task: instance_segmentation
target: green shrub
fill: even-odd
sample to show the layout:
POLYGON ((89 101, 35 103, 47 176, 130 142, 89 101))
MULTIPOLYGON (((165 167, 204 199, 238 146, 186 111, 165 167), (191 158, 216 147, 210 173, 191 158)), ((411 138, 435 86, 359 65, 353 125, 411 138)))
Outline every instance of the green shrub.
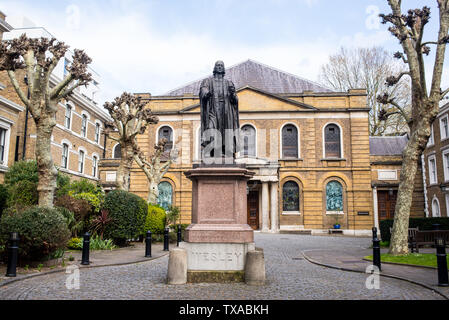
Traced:
POLYGON ((102 239, 98 236, 92 236, 90 240, 90 244, 89 246, 91 250, 112 250, 116 248, 116 247, 111 239, 102 239))
POLYGON ((68 194, 70 185, 70 176, 66 174, 60 173, 58 173, 57 180, 57 188, 55 192, 55 197, 60 197, 68 194))
POLYGON ((7 187, 3 184, 0 184, 0 218, 4 210, 7 206, 8 191, 7 187))
POLYGON ((105 237, 112 239, 118 243, 122 243, 128 239, 136 238, 143 234, 143 227, 145 223, 145 218, 147 214, 148 207, 146 201, 134 194, 121 190, 113 190, 107 194, 105 200, 103 208, 109 211, 109 217, 113 220, 105 227, 105 237))
POLYGON ((64 208, 70 211, 74 214, 75 221, 69 228, 73 236, 77 236, 79 232, 83 231, 87 231, 89 224, 90 215, 92 214, 93 210, 92 206, 85 200, 81 199, 76 199, 68 195, 64 195, 55 199, 54 204, 57 207, 64 208))
POLYGON ((67 244, 67 248, 75 250, 81 250, 83 246, 83 240, 84 239, 75 237, 70 239, 67 244))
POLYGON ((144 234, 145 232, 150 231, 154 234, 163 234, 166 222, 166 215, 165 210, 161 207, 157 205, 148 204, 148 213, 146 217, 144 229, 144 234))
POLYGON ((177 220, 178 221, 180 214, 180 210, 178 207, 174 206, 169 206, 168 210, 166 212, 166 223, 172 225, 176 224, 177 220))
POLYGON ((37 183, 27 180, 17 181, 15 184, 8 186, 8 197, 6 203, 7 207, 13 208, 17 211, 25 210, 24 209, 38 204, 38 198, 37 183))
POLYGON ((86 193, 86 192, 75 194, 71 192, 69 192, 69 195, 76 199, 80 199, 85 200, 91 205, 93 210, 95 213, 99 213, 100 210, 103 202, 96 194, 90 193, 86 193))
POLYGON ((104 201, 105 197, 104 192, 100 185, 92 183, 86 179, 80 179, 72 182, 68 188, 68 192, 67 194, 77 199, 82 199, 88 201, 91 206, 92 206, 95 213, 99 213, 104 201))
MULTIPOLYGON (((409 228, 418 228, 422 231, 427 230, 433 230, 433 224, 440 224, 442 230, 449 230, 449 218, 445 217, 437 217, 433 218, 409 218, 409 228)), ((379 226, 381 234, 382 241, 390 241, 391 235, 390 230, 390 226, 392 229, 394 220, 390 219, 381 221, 379 226)))
POLYGON ((37 164, 36 160, 23 160, 15 163, 9 168, 8 172, 5 173, 5 177, 4 181, 5 185, 13 185, 20 181, 26 181, 38 183, 38 177, 37 164))
POLYGON ((59 210, 51 208, 41 207, 31 207, 22 212, 16 213, 8 213, 3 215, 0 222, 0 243, 6 244, 9 238, 10 232, 18 232, 20 238, 19 251, 19 257, 24 260, 39 261, 48 258, 59 250, 65 248, 67 242, 70 236, 70 232, 67 227, 66 220, 59 210))

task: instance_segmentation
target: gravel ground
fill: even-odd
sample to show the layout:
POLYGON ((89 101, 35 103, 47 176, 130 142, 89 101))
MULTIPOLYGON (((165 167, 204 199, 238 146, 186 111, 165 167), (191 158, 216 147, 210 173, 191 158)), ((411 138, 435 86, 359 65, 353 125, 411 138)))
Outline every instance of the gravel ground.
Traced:
POLYGON ((364 286, 368 275, 331 269, 315 265, 302 258, 301 251, 315 249, 334 249, 368 248, 371 244, 368 238, 292 235, 278 235, 255 233, 256 246, 264 249, 267 277, 266 286, 254 287, 243 284, 189 284, 177 286, 170 286, 165 283, 168 261, 167 256, 151 261, 130 265, 85 269, 80 271, 80 289, 68 290, 65 285, 68 274, 63 273, 49 274, 16 282, 0 288, 0 299, 26 300, 47 299, 98 299, 205 300, 338 300, 438 300, 442 297, 425 288, 404 281, 380 277, 380 290, 369 290, 364 286))

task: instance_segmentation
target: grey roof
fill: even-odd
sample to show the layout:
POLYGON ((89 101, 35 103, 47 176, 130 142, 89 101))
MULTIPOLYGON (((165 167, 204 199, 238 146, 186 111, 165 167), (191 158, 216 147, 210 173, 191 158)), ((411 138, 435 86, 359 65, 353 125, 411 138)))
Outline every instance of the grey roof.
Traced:
POLYGON ((393 137, 369 137, 370 145, 370 155, 378 156, 387 155, 401 155, 408 141, 408 136, 395 136, 393 137))
MULTIPOLYGON (((297 94, 305 91, 324 92, 334 92, 316 83, 274 68, 252 60, 249 60, 227 68, 225 78, 232 80, 237 90, 247 86, 256 88, 274 94, 297 94)), ((199 89, 202 81, 206 78, 212 76, 212 69, 210 75, 181 87, 168 92, 163 96, 178 96, 186 94, 191 94, 198 95, 199 89)))

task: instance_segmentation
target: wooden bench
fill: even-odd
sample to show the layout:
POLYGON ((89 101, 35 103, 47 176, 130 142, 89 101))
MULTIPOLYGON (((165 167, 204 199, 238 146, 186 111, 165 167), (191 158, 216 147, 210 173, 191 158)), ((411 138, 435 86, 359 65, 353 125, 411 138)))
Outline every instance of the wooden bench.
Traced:
MULTIPOLYGON (((413 254, 415 247, 417 251, 418 252, 419 252, 415 242, 412 240, 416 238, 416 234, 419 232, 419 228, 409 228, 408 231, 408 242, 409 248, 411 248, 413 254)), ((392 233, 392 227, 390 227, 390 236, 392 233)))
POLYGON ((448 245, 449 243, 449 230, 432 230, 428 231, 418 231, 415 236, 411 239, 412 243, 412 244, 416 249, 419 254, 419 246, 430 245, 434 245, 435 243, 435 238, 440 237, 445 240, 446 245, 448 245))

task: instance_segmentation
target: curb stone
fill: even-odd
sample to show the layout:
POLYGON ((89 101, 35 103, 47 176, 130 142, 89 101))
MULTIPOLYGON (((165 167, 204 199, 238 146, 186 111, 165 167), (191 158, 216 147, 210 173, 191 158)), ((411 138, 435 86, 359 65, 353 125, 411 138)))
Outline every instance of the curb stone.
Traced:
MULTIPOLYGON (((393 275, 382 273, 378 275, 385 277, 391 278, 404 281, 421 286, 438 294, 444 298, 444 299, 449 300, 449 297, 443 293, 438 290, 420 282, 419 282, 405 278, 403 278, 393 275)), ((314 260, 309 257, 305 254, 305 251, 301 251, 302 254, 305 259, 311 263, 321 266, 325 267, 339 270, 344 271, 360 273, 365 274, 365 272, 357 270, 341 267, 322 263, 314 260)))
MULTIPOLYGON (((96 265, 90 265, 86 266, 74 264, 78 266, 80 270, 83 269, 89 269, 105 267, 121 266, 126 265, 137 264, 146 262, 158 259, 168 255, 168 253, 165 253, 160 256, 152 258, 147 258, 144 260, 138 260, 130 262, 123 262, 114 264, 96 265)), ((36 277, 41 276, 57 273, 64 272, 66 271, 66 268, 61 268, 63 269, 52 270, 40 273, 29 274, 19 278, 15 278, 8 280, 7 280, 0 282, 0 288, 8 285, 12 283, 36 277)))

